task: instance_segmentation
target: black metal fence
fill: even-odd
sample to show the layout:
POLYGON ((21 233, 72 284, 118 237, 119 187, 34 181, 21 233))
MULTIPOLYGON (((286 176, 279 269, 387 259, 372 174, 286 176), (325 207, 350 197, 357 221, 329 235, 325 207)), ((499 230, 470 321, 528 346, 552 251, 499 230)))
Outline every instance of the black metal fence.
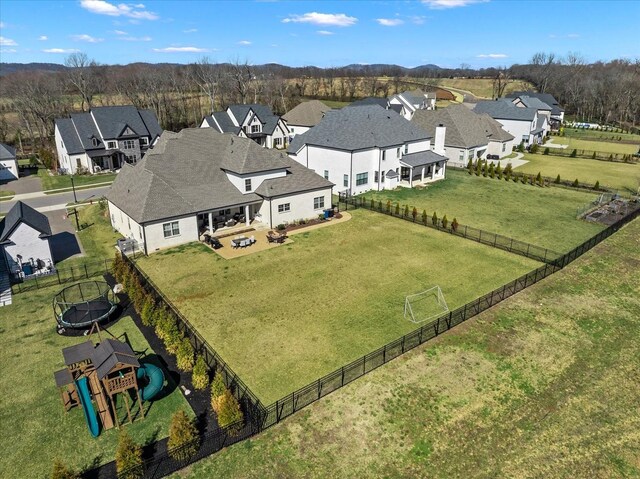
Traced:
POLYGON ((11 285, 12 294, 17 294, 38 289, 89 278, 102 275, 110 272, 113 259, 105 259, 105 260, 78 265, 74 267, 64 268, 56 268, 55 273, 39 276, 33 276, 26 280, 11 285))
POLYGON ((340 195, 340 201, 344 203, 347 211, 349 206, 353 208, 362 208, 381 213, 431 228, 497 248, 545 263, 551 263, 561 256, 560 253, 498 234, 485 231, 471 226, 460 224, 454 226, 450 220, 445 227, 440 217, 434 224, 430 215, 424 219, 419 211, 414 217, 412 209, 407 212, 403 207, 399 207, 396 213, 396 204, 389 204, 369 199, 363 196, 351 197, 340 195))

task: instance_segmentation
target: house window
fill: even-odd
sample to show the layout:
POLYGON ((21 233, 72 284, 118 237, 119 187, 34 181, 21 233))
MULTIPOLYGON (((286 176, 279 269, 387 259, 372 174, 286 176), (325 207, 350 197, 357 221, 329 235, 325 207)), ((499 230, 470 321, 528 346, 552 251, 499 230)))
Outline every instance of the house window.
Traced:
POLYGON ((252 183, 251 179, 245 179, 245 192, 250 192, 252 189, 252 183))
POLYGON ((381 174, 381 183, 384 183, 385 181, 385 174, 384 170, 381 174))
POLYGON ((404 154, 408 154, 409 147, 408 144, 405 144, 404 147, 404 154))
POLYGON ((128 224, 128 228, 130 232, 131 230, 130 218, 127 218, 128 224))
POLYGON ((473 159, 474 157, 475 150, 471 149, 468 154, 469 159, 473 159))
POLYGON ((274 138, 274 146, 278 147, 282 146, 283 139, 281 138, 274 138))
POLYGON ((144 146, 148 146, 149 142, 149 141, 147 137, 141 137, 140 140, 141 145, 144 146))
POLYGON ((464 161, 464 152, 463 150, 459 150, 459 161, 464 161))
POLYGON ((313 201, 314 201, 314 209, 317 209, 324 208, 324 196, 319 196, 321 197, 315 197, 313 201))
POLYGON ((343 177, 343 185, 344 187, 348 187, 349 185, 349 176, 345 174, 343 177))
POLYGON ((137 162, 137 155, 135 154, 133 155, 126 155, 127 161, 134 164, 137 162))
POLYGON ((251 133, 259 133, 261 130, 261 125, 252 125, 251 128, 251 133))
POLYGON ((163 224, 163 229, 164 237, 167 238, 180 235, 179 224, 178 220, 173 222, 163 224))
POLYGON ((133 140, 125 140, 121 142, 122 144, 122 148, 125 149, 134 149, 135 147, 135 141, 133 140))
POLYGON ((141 241, 143 237, 142 228, 143 227, 139 226, 139 237, 141 241))
POLYGON ((290 211, 290 203, 286 203, 278 205, 278 212, 281 213, 287 212, 290 211))
POLYGON ((97 147, 99 142, 98 141, 96 138, 92 138, 92 145, 95 147, 97 147))
POLYGON ((110 149, 116 149, 117 147, 117 142, 115 141, 108 141, 107 144, 107 148, 110 149))
POLYGON ((378 171, 374 171, 374 182, 377 183, 379 182, 379 173, 378 171))
POLYGON ((364 172, 366 173, 360 173, 356 175, 356 186, 359 186, 368 184, 368 172, 364 172))
POLYGON ((386 150, 383 150, 382 153, 382 161, 385 161, 386 159, 386 150))
POLYGON ((506 150, 506 145, 504 142, 502 145, 502 152, 505 152, 506 150))
POLYGON ((64 148, 64 144, 62 140, 61 143, 61 148, 64 148))
POLYGON ((396 154, 397 152, 397 158, 401 158, 401 148, 397 148, 396 154))
POLYGON ((323 175, 326 180, 330 179, 329 178, 329 172, 328 170, 324 170, 324 175, 323 175))
POLYGON ((294 131, 294 128, 293 127, 289 127, 291 133, 295 132, 294 131))

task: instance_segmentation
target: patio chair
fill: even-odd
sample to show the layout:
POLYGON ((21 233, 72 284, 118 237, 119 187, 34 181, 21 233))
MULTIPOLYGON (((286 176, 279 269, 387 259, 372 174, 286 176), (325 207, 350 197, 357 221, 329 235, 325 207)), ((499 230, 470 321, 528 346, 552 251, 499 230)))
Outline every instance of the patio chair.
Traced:
POLYGON ((252 244, 256 243, 255 235, 254 237, 253 235, 249 237, 250 244, 252 244))

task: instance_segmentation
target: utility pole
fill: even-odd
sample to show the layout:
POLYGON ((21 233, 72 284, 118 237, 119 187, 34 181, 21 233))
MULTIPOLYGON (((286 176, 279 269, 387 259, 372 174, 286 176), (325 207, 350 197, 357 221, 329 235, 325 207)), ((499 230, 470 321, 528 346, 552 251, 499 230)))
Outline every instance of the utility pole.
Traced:
MULTIPOLYGON (((76 192, 75 188, 73 175, 70 176, 71 182, 71 183, 73 191, 74 199, 74 203, 77 203, 77 199, 76 192)), ((77 216, 76 219, 77 221, 77 216)))

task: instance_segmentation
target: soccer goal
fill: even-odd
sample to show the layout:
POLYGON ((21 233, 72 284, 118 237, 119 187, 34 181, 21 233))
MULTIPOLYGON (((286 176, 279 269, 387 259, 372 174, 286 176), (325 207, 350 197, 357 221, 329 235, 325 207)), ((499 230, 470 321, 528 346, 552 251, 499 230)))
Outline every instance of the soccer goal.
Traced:
POLYGON ((441 316, 449 311, 445 298, 439 286, 435 286, 431 288, 416 294, 405 296, 404 318, 414 323, 421 323, 441 316))

